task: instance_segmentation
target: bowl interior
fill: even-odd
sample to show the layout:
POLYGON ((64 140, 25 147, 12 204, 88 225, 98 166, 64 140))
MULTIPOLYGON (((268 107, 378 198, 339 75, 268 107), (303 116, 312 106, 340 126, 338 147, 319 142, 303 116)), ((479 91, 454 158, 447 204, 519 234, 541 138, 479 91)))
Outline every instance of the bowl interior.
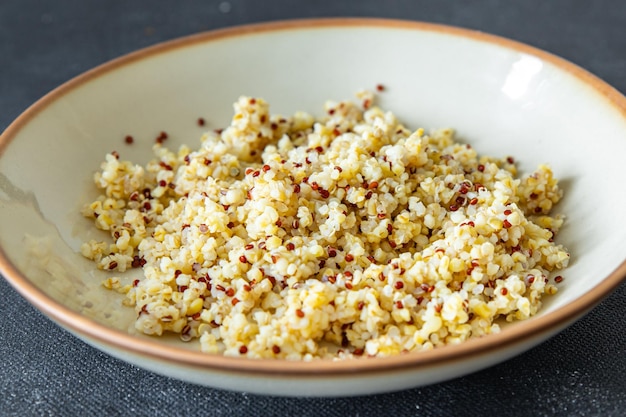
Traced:
POLYGON ((106 153, 116 149, 123 158, 145 164, 152 156, 151 147, 160 130, 169 133, 168 147, 175 148, 184 143, 196 148, 203 130, 223 127, 231 120, 233 102, 241 95, 259 96, 268 100, 274 113, 290 114, 299 109, 320 115, 324 101, 353 98, 356 91, 382 84, 387 88, 376 97, 378 105, 395 113, 410 128, 454 127, 461 138, 482 153, 497 156, 514 156, 521 171, 529 172, 543 162, 551 165, 566 193, 557 210, 568 217, 558 238, 573 254, 558 295, 547 298, 540 318, 575 300, 597 286, 623 262, 626 243, 626 195, 623 190, 626 123, 624 98, 590 75, 551 56, 520 45, 477 34, 416 24, 329 24, 277 25, 259 29, 208 34, 158 47, 117 60, 70 82, 43 99, 5 131, 0 144, 0 252, 6 276, 16 271, 57 302, 110 327, 128 331, 134 314, 130 308, 121 308, 121 295, 102 289, 100 282, 107 274, 98 271, 78 253, 82 242, 98 233, 80 214, 81 206, 95 197, 90 180, 106 153), (123 138, 130 133, 136 140, 132 145, 125 144, 123 138), (198 127, 196 118, 205 117, 208 126, 198 127))

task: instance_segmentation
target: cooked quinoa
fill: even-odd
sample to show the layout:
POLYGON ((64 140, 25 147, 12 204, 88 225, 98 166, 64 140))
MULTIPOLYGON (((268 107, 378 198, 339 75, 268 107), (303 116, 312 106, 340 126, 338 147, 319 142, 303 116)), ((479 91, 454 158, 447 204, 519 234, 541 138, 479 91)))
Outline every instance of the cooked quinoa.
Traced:
POLYGON ((143 279, 127 282, 122 274, 108 278, 103 285, 126 294, 125 303, 137 310, 136 329, 151 336, 173 331, 186 341, 198 338, 203 352, 247 357, 300 359, 384 356, 452 344, 500 331, 499 322, 528 319, 540 309, 543 295, 557 292, 551 277, 568 264, 569 253, 553 240, 564 219, 550 213, 563 194, 549 167, 542 165, 530 175, 518 178, 513 158, 480 157, 470 145, 456 142, 453 129, 440 129, 427 134, 423 129, 409 130, 393 114, 373 105, 374 94, 361 91, 358 104, 348 101, 325 103, 325 115, 318 119, 299 111, 290 117, 269 114, 269 105, 261 98, 241 97, 235 104, 231 126, 204 134, 198 151, 184 146, 174 153, 162 145, 168 135, 162 133, 154 147, 156 158, 143 167, 121 159, 117 151, 107 155, 94 181, 103 194, 82 212, 113 239, 84 243, 81 254, 95 261, 100 269, 122 273, 130 268, 143 268, 143 279))

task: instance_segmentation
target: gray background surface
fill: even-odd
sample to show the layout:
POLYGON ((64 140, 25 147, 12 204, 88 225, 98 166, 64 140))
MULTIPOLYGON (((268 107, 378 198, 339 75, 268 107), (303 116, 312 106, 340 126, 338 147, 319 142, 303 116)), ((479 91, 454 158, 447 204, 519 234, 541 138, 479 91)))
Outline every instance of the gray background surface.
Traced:
MULTIPOLYGON (((309 416, 496 415, 626 415, 626 283, 579 322, 550 340, 520 356, 492 368, 448 382, 401 392, 357 398, 319 399, 278 398, 228 392, 192 385, 153 374, 112 358, 88 346, 55 325, 22 299, 5 281, 0 278, 0 416, 148 415, 155 416, 196 415, 278 415, 309 416)), ((506 36, 547 50, 579 64, 626 94, 626 0, 585 1, 503 0, 444 1, 426 0, 358 1, 232 0, 228 1, 170 0, 1 0, 0 5, 0 130, 4 130, 15 117, 48 91, 81 72, 133 50, 184 35, 237 24, 301 17, 344 16, 375 16, 445 23, 506 36)))

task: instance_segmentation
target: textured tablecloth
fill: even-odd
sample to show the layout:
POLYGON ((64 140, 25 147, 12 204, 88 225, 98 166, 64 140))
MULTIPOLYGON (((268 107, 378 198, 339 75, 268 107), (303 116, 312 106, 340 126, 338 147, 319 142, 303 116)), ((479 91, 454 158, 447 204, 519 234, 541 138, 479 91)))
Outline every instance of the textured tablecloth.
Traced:
MULTIPOLYGON (((397 416, 406 415, 626 415, 626 284, 621 287, 584 318, 559 335, 520 356, 492 368, 448 382, 396 393, 355 398, 321 399, 278 398, 228 392, 193 385, 159 376, 112 358, 92 348, 55 325, 22 299, 4 280, 0 281, 0 416, 193 415, 397 416)), ((168 0, 0 0, 0 131, 29 105, 57 85, 90 68, 133 50, 180 36, 237 24, 300 17, 345 16, 372 16, 429 21, 450 24, 506 36, 551 51, 584 67, 626 94, 626 1, 549 1, 543 0, 521 1, 491 0, 453 1, 422 0, 356 1, 236 0, 226 1, 168 0)))

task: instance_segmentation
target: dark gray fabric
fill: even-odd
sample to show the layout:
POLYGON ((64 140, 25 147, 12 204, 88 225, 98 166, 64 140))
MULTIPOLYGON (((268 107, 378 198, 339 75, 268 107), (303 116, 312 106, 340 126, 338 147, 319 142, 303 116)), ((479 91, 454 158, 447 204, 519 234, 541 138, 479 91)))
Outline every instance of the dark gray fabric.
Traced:
MULTIPOLYGON (((356 398, 322 399, 275 398, 227 392, 192 385, 155 375, 102 354, 56 326, 21 298, 4 280, 0 280, 0 416, 183 415, 274 415, 313 416, 488 415, 499 416, 518 415, 626 415, 626 283, 578 323, 538 347, 507 362, 469 376, 432 386, 390 394, 356 398)), ((441 1, 430 0, 350 1, 241 0, 221 1, 179 0, 1 0, 0 5, 0 129, 5 129, 28 105, 59 84, 88 69, 120 55, 154 43, 197 32, 237 24, 298 17, 343 16, 375 16, 439 22, 498 34, 537 46, 564 57, 598 75, 625 94, 626 90, 626 2, 619 0, 586 1, 500 0, 441 1)))

